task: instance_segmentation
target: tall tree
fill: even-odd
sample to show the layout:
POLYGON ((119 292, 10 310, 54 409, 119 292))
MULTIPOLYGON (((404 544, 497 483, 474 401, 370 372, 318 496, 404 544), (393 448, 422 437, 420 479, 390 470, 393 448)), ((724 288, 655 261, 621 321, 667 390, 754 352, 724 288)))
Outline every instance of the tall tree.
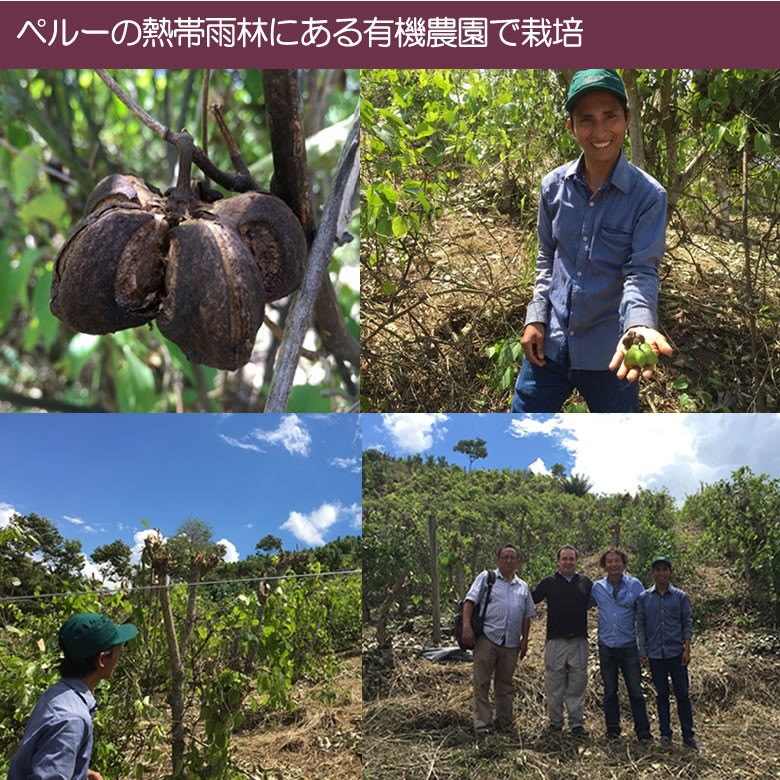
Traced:
POLYGON ((461 440, 453 447, 453 451, 461 453, 466 455, 469 461, 469 471, 470 473, 474 460, 481 459, 487 458, 488 454, 486 446, 486 441, 480 438, 474 439, 461 440))

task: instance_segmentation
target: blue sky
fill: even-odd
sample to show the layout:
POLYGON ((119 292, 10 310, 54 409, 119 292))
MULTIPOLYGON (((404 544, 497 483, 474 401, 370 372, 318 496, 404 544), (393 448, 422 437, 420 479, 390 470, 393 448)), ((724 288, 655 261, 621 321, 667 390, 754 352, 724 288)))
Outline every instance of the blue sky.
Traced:
POLYGON ((360 425, 358 415, 207 415, 0 414, 0 527, 12 513, 45 515, 67 539, 79 539, 87 556, 98 546, 119 539, 136 548, 147 531, 142 520, 168 537, 190 516, 210 524, 216 541, 226 540, 230 559, 244 559, 254 552, 257 541, 268 533, 282 538, 285 550, 318 546, 340 536, 361 533, 360 425))
POLYGON ((754 472, 780 479, 780 414, 674 414, 602 415, 583 414, 539 415, 479 414, 388 414, 363 416, 363 449, 377 448, 399 458, 414 454, 444 456, 448 462, 468 467, 468 459, 452 449, 462 439, 484 438, 489 457, 474 462, 473 469, 527 469, 546 474, 555 462, 563 465, 568 473, 579 473, 591 479, 594 493, 634 493, 638 488, 667 489, 678 502, 699 490, 701 484, 726 479, 740 466, 749 466, 754 472))

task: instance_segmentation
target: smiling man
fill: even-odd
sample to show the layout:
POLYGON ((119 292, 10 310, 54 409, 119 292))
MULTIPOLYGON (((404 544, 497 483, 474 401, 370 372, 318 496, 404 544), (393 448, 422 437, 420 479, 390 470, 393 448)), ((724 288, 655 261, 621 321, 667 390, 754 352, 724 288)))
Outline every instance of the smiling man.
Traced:
POLYGON ((488 572, 484 571, 476 577, 465 598, 463 639, 466 645, 473 646, 473 721, 476 737, 481 738, 496 730, 512 734, 514 726, 513 702, 514 698, 513 676, 518 660, 526 656, 528 645, 531 618, 536 614, 528 585, 515 574, 519 561, 517 549, 512 544, 505 544, 497 551, 495 577, 484 614, 483 636, 474 637, 471 628, 472 611, 481 605, 487 592, 488 572), (495 719, 492 713, 489 697, 491 678, 494 682, 495 719))
POLYGON ((649 665, 655 689, 662 746, 672 745, 672 731, 670 715, 670 693, 669 678, 671 677, 684 744, 695 750, 700 750, 694 733, 692 707, 689 692, 688 668, 691 654, 690 645, 692 634, 692 610, 687 594, 682 590, 671 585, 672 567, 671 559, 666 556, 658 556, 651 564, 654 585, 641 594, 637 603, 637 622, 640 659, 643 664, 649 665))
POLYGON ((588 644, 587 613, 592 586, 591 579, 577 571, 577 551, 572 545, 564 545, 557 552, 557 571, 543 579, 531 593, 535 604, 547 599, 547 625, 544 655, 545 673, 545 687, 549 727, 554 733, 563 730, 564 703, 568 714, 570 730, 575 737, 584 738, 588 736, 584 726, 584 702, 587 684, 588 644))
MULTIPOLYGON (((671 355, 672 349, 657 327, 658 268, 665 251, 666 191, 654 178, 628 162, 621 151, 630 118, 625 87, 616 70, 596 69, 575 72, 566 103, 568 129, 583 151, 579 158, 552 171, 542 182, 538 221, 539 251, 536 268, 536 282, 521 341, 525 358, 517 380, 511 408, 513 412, 558 412, 574 388, 579 390, 592 412, 639 412, 638 387, 639 369, 625 367, 623 336, 629 331, 640 334, 656 354, 671 355)), ((653 376, 652 366, 640 371, 645 378, 653 376)))

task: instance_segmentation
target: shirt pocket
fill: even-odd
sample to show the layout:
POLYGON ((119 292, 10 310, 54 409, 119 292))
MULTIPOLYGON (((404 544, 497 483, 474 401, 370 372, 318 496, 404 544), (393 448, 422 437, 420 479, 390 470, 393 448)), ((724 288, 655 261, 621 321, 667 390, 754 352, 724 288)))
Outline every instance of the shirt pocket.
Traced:
POLYGON ((621 265, 629 259, 632 247, 632 233, 620 227, 603 224, 598 234, 598 241, 594 255, 594 260, 612 265, 621 265))

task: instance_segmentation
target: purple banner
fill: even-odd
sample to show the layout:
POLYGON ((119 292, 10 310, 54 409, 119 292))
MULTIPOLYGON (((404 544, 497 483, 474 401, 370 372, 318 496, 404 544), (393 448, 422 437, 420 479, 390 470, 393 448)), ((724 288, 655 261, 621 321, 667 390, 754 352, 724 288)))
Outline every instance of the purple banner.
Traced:
POLYGON ((769 68, 778 66, 777 30, 780 25, 780 4, 752 2, 484 2, 480 3, 410 2, 219 2, 177 3, 3 2, 0 59, 1 68, 82 67, 251 67, 255 68, 436 67, 578 68, 588 66, 705 68, 710 67, 769 68))

